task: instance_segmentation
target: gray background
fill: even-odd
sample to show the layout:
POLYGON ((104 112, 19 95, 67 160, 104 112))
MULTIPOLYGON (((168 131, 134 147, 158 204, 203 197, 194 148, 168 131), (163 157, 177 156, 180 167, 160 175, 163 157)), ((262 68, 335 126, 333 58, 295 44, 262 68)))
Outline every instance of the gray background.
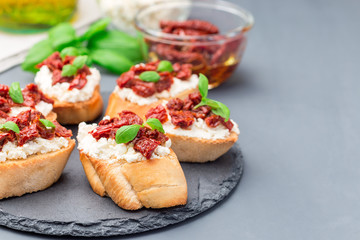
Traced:
MULTIPOLYGON (((190 220, 167 228, 133 236, 124 237, 120 239, 277 239, 360 239, 360 233, 360 146, 360 115, 359 111, 360 91, 360 47, 359 23, 360 19, 360 1, 308 0, 299 1, 291 0, 247 0, 237 2, 251 11, 255 17, 255 27, 250 33, 249 43, 243 61, 234 76, 219 88, 211 91, 210 96, 226 103, 232 111, 232 116, 239 124, 241 132, 239 140, 245 159, 245 168, 242 180, 231 196, 213 209, 190 220)), ((0 239, 47 239, 48 237, 18 232, 0 227, 0 239)), ((29 74, 22 73, 12 78, 31 78, 29 74)))

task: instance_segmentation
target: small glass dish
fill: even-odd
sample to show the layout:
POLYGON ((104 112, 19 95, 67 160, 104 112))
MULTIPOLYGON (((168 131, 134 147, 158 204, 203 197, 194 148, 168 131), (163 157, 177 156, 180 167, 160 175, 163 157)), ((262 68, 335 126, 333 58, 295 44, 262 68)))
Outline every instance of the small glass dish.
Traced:
POLYGON ((216 87, 226 80, 234 71, 241 60, 246 46, 247 38, 247 33, 252 27, 254 23, 253 16, 246 10, 236 5, 226 1, 216 0, 179 1, 175 0, 158 3, 140 10, 135 18, 135 24, 137 29, 143 36, 148 48, 148 61, 163 60, 168 60, 172 62, 192 63, 194 73, 203 73, 209 78, 209 88, 216 87), (162 32, 160 25, 160 21, 164 20, 179 21, 192 20, 195 19, 209 22, 218 27, 220 33, 216 34, 196 36, 170 34, 162 32))

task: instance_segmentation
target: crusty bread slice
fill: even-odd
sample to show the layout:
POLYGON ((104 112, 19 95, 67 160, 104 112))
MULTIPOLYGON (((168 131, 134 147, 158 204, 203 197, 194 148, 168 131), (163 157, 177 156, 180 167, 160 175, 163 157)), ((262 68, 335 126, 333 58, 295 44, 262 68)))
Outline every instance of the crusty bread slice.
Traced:
POLYGON ((215 139, 217 140, 206 139, 176 135, 167 133, 167 136, 171 139, 172 143, 172 148, 176 154, 180 162, 194 162, 201 163, 215 160, 219 157, 227 152, 233 145, 237 140, 238 136, 235 132, 231 132, 230 136, 225 139, 215 139))
POLYGON ((52 111, 46 116, 46 120, 47 119, 51 121, 55 121, 57 118, 57 114, 54 112, 52 111))
MULTIPOLYGON (((159 100, 151 104, 147 105, 139 105, 135 103, 129 101, 120 97, 116 92, 112 92, 110 96, 109 97, 108 105, 105 114, 107 116, 113 117, 117 117, 119 112, 123 111, 124 110, 130 110, 138 115, 144 119, 145 119, 145 115, 148 111, 151 108, 155 107, 160 104, 161 104, 163 100, 168 100, 172 98, 168 98, 160 99, 159 100)), ((180 98, 182 99, 186 97, 191 93, 198 91, 197 89, 191 89, 184 91, 175 96, 174 98, 180 98)))
POLYGON ((185 176, 174 152, 171 150, 170 154, 164 157, 131 163, 124 161, 116 161, 96 159, 80 151, 80 159, 83 165, 87 177, 94 192, 101 196, 108 195, 119 207, 129 210, 136 210, 143 207, 150 208, 163 208, 186 204, 187 198, 187 186, 185 176))
POLYGON ((75 145, 75 140, 68 138, 69 143, 68 146, 56 151, 44 154, 40 154, 32 155, 25 159, 17 160, 8 160, 0 163, 0 199, 16 196, 20 196, 26 193, 34 192, 48 188, 50 186, 58 180, 75 145))
POLYGON ((100 88, 101 87, 97 86, 94 91, 93 95, 90 99, 85 101, 72 103, 68 102, 61 102, 56 99, 54 99, 55 102, 53 111, 57 113, 57 121, 62 124, 77 124, 84 121, 85 122, 94 120, 102 113, 103 105, 103 100, 100 94, 100 88))

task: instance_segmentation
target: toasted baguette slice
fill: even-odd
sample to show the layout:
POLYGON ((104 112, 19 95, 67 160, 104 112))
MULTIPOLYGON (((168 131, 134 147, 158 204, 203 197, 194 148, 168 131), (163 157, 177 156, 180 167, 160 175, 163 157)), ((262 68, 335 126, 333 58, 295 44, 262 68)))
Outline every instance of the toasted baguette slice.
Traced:
MULTIPOLYGON (((116 92, 112 92, 109 98, 108 104, 105 115, 108 116, 113 117, 117 117, 119 112, 123 111, 124 110, 130 110, 135 113, 141 117, 145 119, 145 115, 149 109, 155 107, 160 104, 164 100, 168 100, 172 98, 170 98, 160 99, 160 100, 148 105, 139 105, 135 103, 131 102, 120 97, 116 92)), ((196 89, 190 89, 180 93, 176 96, 173 98, 184 98, 190 94, 190 93, 195 92, 198 90, 196 89)))
POLYGON ((94 91, 93 95, 90 99, 85 101, 72 103, 68 102, 61 102, 55 99, 54 107, 53 111, 57 113, 57 121, 62 124, 77 124, 84 121, 84 122, 91 121, 95 119, 102 113, 103 105, 103 100, 100 94, 100 88, 101 87, 97 86, 94 91))
POLYGON ((46 120, 47 119, 51 121, 53 121, 57 120, 57 114, 54 112, 52 111, 46 116, 46 120))
POLYGON ((180 162, 191 162, 202 163, 215 160, 228 151, 238 139, 238 135, 234 132, 231 132, 230 136, 225 139, 215 139, 217 140, 205 139, 176 135, 167 133, 167 136, 171 139, 172 143, 172 148, 176 154, 180 162))
POLYGON ((24 194, 38 191, 46 189, 58 180, 75 145, 75 141, 71 139, 68 139, 69 143, 68 146, 57 151, 43 154, 32 155, 25 159, 17 160, 9 160, 0 163, 0 199, 16 196, 20 196, 24 194))
POLYGON ((136 210, 143 207, 150 208, 163 208, 186 204, 187 198, 187 186, 184 174, 175 154, 172 150, 168 156, 160 158, 131 163, 124 161, 120 161, 110 162, 106 160, 102 160, 91 157, 84 153, 80 149, 80 159, 83 165, 87 177, 94 192, 101 196, 107 195, 120 207, 127 210, 136 210))

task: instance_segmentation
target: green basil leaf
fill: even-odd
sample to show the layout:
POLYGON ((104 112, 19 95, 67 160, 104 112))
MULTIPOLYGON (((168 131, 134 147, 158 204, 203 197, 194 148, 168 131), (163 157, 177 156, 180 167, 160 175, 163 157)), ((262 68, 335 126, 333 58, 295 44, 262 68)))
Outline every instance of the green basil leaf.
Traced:
POLYGON ((199 91, 200 93, 203 98, 206 98, 208 93, 208 80, 206 76, 200 73, 199 76, 199 87, 198 85, 199 91))
POLYGON ((25 71, 34 72, 34 73, 40 70, 35 67, 35 66, 40 63, 48 57, 55 51, 52 47, 50 41, 46 39, 35 44, 29 51, 26 56, 24 61, 21 65, 22 69, 25 71))
POLYGON ((10 97, 12 98, 13 102, 18 103, 23 103, 24 101, 22 92, 20 86, 19 82, 13 82, 10 87, 9 92, 10 97))
POLYGON ((90 53, 90 58, 91 56, 93 62, 106 69, 114 73, 119 74, 128 71, 133 64, 130 60, 122 55, 110 50, 106 50, 102 49, 100 50, 91 50, 90 53))
POLYGON ((20 132, 19 128, 16 123, 15 123, 11 121, 7 121, 6 123, 0 125, 0 129, 4 129, 14 131, 12 132, 18 133, 20 132))
POLYGON ((55 128, 56 127, 53 122, 50 121, 46 119, 39 119, 40 122, 47 128, 55 128))
POLYGON ((228 121, 230 116, 230 111, 226 105, 218 101, 206 98, 203 98, 201 102, 193 108, 195 109, 201 106, 207 105, 207 106, 211 107, 211 111, 215 114, 225 118, 225 121, 228 121))
POLYGON ((122 32, 117 30, 110 30, 105 32, 101 32, 93 36, 88 42, 87 47, 92 51, 102 50, 106 50, 115 54, 118 54, 125 58, 134 64, 135 63, 142 62, 144 59, 143 55, 142 55, 139 43, 137 39, 122 32))
POLYGON ((98 33, 99 33, 106 30, 107 27, 110 22, 110 18, 103 18, 96 22, 91 25, 85 33, 81 36, 79 38, 80 41, 88 40, 92 37, 98 33))
POLYGON ((174 70, 172 65, 170 61, 164 60, 165 61, 161 61, 158 66, 157 71, 162 72, 172 72, 174 70))
POLYGON ((207 100, 207 105, 211 107, 211 111, 215 114, 220 116, 226 119, 224 120, 227 121, 228 121, 230 116, 230 111, 228 107, 224 104, 220 102, 214 100, 208 99, 207 100))
POLYGON ((146 124, 148 124, 154 131, 155 129, 162 133, 166 133, 165 132, 161 123, 158 119, 154 118, 149 118, 148 120, 147 118, 146 124))
POLYGON ((74 66, 78 69, 81 69, 83 67, 87 60, 87 56, 79 56, 75 58, 72 64, 74 66))
POLYGON ((146 61, 148 60, 148 57, 149 47, 144 38, 142 33, 138 31, 137 32, 137 36, 138 44, 140 48, 140 50, 143 60, 146 61))
POLYGON ((60 53, 60 55, 63 59, 66 56, 78 56, 79 54, 79 50, 77 48, 73 47, 68 47, 64 48, 60 53))
POLYGON ((139 125, 126 125, 128 126, 123 126, 117 130, 115 138, 116 143, 118 144, 123 143, 127 143, 133 140, 136 136, 141 126, 139 125))
POLYGON ((65 65, 64 64, 61 74, 61 76, 66 77, 72 76, 76 74, 78 69, 73 65, 69 64, 65 65))
POLYGON ((142 81, 149 82, 158 82, 160 80, 160 76, 157 72, 153 71, 144 71, 146 72, 142 72, 139 76, 139 77, 142 81))
POLYGON ((50 42, 51 42, 53 48, 59 51, 65 48, 66 47, 73 45, 76 41, 76 34, 75 30, 70 23, 60 23, 60 24, 50 29, 48 33, 50 42))

